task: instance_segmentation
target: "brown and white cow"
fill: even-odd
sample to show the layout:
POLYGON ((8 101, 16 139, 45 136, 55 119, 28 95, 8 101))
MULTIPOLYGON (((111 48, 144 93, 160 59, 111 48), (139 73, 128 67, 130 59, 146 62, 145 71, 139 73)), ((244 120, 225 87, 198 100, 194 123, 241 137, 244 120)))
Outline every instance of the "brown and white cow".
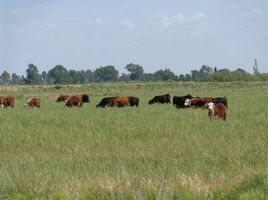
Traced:
POLYGON ((213 98, 214 97, 199 97, 201 98, 186 99, 184 104, 186 107, 199 108, 205 108, 207 103, 212 102, 213 98))
POLYGON ((30 99, 25 103, 24 107, 26 107, 31 108, 36 107, 40 108, 40 104, 41 102, 40 98, 35 97, 30 99))
POLYGON ((209 110, 208 115, 211 118, 209 119, 216 118, 222 118, 225 122, 227 114, 226 113, 226 107, 223 103, 219 103, 215 104, 213 102, 209 102, 207 105, 209 110))
POLYGON ((1 97, 0 100, 0 106, 3 107, 10 107, 8 106, 14 107, 15 102, 14 98, 9 96, 10 97, 1 97))

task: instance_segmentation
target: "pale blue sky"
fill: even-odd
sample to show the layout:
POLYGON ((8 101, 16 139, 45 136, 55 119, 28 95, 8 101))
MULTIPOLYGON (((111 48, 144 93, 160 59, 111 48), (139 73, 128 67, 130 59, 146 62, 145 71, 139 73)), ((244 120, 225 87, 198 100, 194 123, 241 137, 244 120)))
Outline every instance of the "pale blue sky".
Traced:
POLYGON ((146 0, 61 0, 0 0, 0 74, 4 70, 21 75, 25 74, 28 64, 32 63, 38 66, 40 73, 44 70, 48 71, 56 65, 61 64, 68 69, 95 69, 101 66, 113 65, 121 72, 127 72, 123 67, 132 62, 142 65, 146 72, 154 72, 160 69, 169 68, 178 75, 188 73, 193 69, 198 69, 205 64, 213 67, 235 69, 239 67, 251 72, 256 57, 261 72, 268 72, 268 0, 262 0, 146 0))

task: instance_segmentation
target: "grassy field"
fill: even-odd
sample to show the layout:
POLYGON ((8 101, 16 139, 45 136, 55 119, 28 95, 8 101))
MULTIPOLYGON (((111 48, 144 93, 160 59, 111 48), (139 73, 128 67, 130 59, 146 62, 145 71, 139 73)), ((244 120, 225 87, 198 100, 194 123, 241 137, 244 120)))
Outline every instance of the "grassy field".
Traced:
POLYGON ((164 83, 115 83, 80 85, 68 85, 58 90, 53 86, 0 86, 0 96, 10 95, 16 97, 15 108, 0 108, 0 199, 264 199, 268 197, 268 82, 212 83, 185 83, 168 82, 164 83), (219 120, 210 121, 207 115, 208 110, 200 109, 177 109, 170 105, 150 105, 146 104, 153 96, 170 92, 171 96, 191 94, 195 96, 226 96, 228 100, 227 121, 219 120), (94 108, 101 98, 114 95, 127 96, 132 95, 140 97, 140 108, 94 108), (80 108, 65 109, 63 103, 55 103, 57 96, 61 94, 80 94, 85 93, 89 95, 91 102, 80 108), (39 96, 42 100, 41 109, 27 109, 22 106, 31 96, 39 96))

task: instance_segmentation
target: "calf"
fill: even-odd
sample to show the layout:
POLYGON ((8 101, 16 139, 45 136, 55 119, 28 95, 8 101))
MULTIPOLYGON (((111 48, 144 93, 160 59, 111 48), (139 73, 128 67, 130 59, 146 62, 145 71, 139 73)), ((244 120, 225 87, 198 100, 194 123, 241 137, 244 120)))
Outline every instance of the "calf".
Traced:
POLYGON ((206 105, 208 105, 208 109, 209 109, 208 115, 210 119, 215 118, 222 118, 225 122, 226 118, 226 108, 224 104, 222 103, 215 104, 212 102, 210 102, 206 105))
POLYGON ((24 107, 29 107, 27 108, 31 107, 30 108, 36 107, 40 108, 40 106, 41 100, 38 98, 33 98, 29 99, 25 104, 24 107))

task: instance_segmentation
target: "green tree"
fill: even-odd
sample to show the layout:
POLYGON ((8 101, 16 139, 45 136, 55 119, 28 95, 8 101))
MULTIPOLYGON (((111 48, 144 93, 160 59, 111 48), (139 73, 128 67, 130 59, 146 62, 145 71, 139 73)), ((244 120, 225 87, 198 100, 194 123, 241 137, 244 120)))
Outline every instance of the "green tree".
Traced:
POLYGON ((203 78, 208 76, 208 75, 213 73, 213 69, 210 67, 206 65, 202 65, 204 66, 201 66, 199 73, 200 74, 200 78, 203 78))
POLYGON ((125 74, 127 73, 122 73, 120 77, 119 76, 119 81, 129 81, 130 79, 129 75, 125 74))
POLYGON ((178 78, 180 82, 181 81, 185 81, 186 79, 185 75, 181 74, 180 74, 178 78))
POLYGON ((191 76, 193 81, 195 81, 199 80, 200 76, 200 74, 198 70, 194 69, 195 70, 191 70, 191 76))
POLYGON ((169 70, 171 69, 163 69, 165 70, 160 70, 154 73, 154 77, 155 76, 157 80, 164 80, 162 81, 171 80, 178 80, 178 77, 171 71, 169 70))
POLYGON ((79 70, 81 71, 77 71, 78 78, 80 83, 85 83, 86 77, 86 75, 85 70, 79 70))
POLYGON ((187 73, 185 76, 185 81, 191 81, 192 79, 192 78, 191 74, 187 73))
POLYGON ((140 78, 139 80, 144 81, 156 81, 156 76, 155 78, 154 73, 143 73, 140 78))
POLYGON ((20 85, 23 84, 22 78, 18 75, 16 73, 12 73, 11 78, 11 80, 12 84, 16 85, 20 85))
POLYGON ((94 78, 94 73, 93 71, 88 69, 89 70, 83 70, 77 71, 78 78, 80 83, 88 83, 93 82, 94 78))
POLYGON ((239 68, 237 69, 236 70, 232 72, 232 76, 234 80, 240 80, 238 81, 242 80, 247 81, 252 80, 254 79, 253 75, 252 75, 244 70, 245 69, 239 68))
POLYGON ((93 82, 94 80, 94 72, 91 70, 86 70, 85 74, 86 72, 85 76, 86 80, 84 81, 87 83, 93 82))
POLYGON ((28 68, 26 71, 26 84, 31 84, 29 85, 36 84, 41 84, 42 82, 41 75, 39 73, 37 66, 33 65, 34 64, 30 64, 29 63, 28 68))
POLYGON ((119 72, 116 70, 114 66, 109 65, 107 66, 98 68, 94 71, 94 75, 95 77, 97 82, 108 81, 113 81, 118 80, 119 72))
POLYGON ((48 74, 49 82, 53 84, 67 84, 69 81, 69 73, 68 71, 64 66, 60 65, 56 65, 55 67, 48 71, 48 74))
POLYGON ((69 70, 69 79, 70 83, 74 84, 79 83, 80 83, 80 79, 78 71, 74 70, 69 70))
POLYGON ((0 77, 2 83, 5 84, 10 84, 11 80, 10 78, 10 74, 6 71, 3 71, 3 72, 0 77))
POLYGON ((139 80, 143 73, 144 72, 143 67, 137 64, 129 63, 131 64, 126 65, 125 69, 127 69, 130 73, 130 79, 133 80, 139 80))

